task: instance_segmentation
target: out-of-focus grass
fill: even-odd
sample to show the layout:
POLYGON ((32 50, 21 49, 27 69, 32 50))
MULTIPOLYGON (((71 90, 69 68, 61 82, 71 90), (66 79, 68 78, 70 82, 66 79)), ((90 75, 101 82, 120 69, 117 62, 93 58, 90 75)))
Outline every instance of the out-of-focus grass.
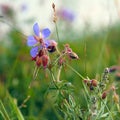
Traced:
MULTIPOLYGON (((32 75, 34 70, 34 62, 32 62, 29 53, 29 49, 26 44, 26 36, 24 36, 17 31, 13 29, 6 35, 8 40, 10 40, 10 44, 11 45, 7 46, 3 44, 3 40, 1 40, 0 47, 0 79, 1 83, 0 90, 0 97, 3 102, 4 102, 7 95, 3 93, 5 93, 6 89, 10 94, 16 101, 18 106, 20 106, 22 102, 27 96, 29 94, 32 96, 26 104, 27 106, 26 108, 22 108, 20 109, 24 116, 26 116, 25 120, 32 120, 36 119, 43 118, 42 120, 45 120, 49 118, 51 120, 56 120, 59 116, 54 109, 52 101, 50 97, 45 96, 50 80, 48 71, 40 70, 36 80, 32 83, 34 84, 32 89, 28 89, 29 84, 32 79, 32 75)), ((78 37, 74 37, 74 40, 72 40, 72 34, 75 36, 76 33, 72 33, 64 40, 61 41, 60 49, 64 48, 63 47, 63 44, 69 43, 74 52, 76 52, 80 58, 79 60, 71 61, 68 62, 72 67, 76 69, 79 73, 86 77, 85 68, 85 59, 86 59, 86 68, 87 76, 90 78, 95 78, 97 73, 98 75, 102 73, 105 67, 108 67, 114 65, 119 65, 120 63, 120 46, 119 48, 120 42, 120 36, 119 38, 120 30, 120 25, 116 25, 118 26, 111 27, 109 31, 102 30, 96 33, 88 33, 80 36, 76 35, 78 37), (105 39, 107 39, 103 50, 103 53, 100 58, 100 56, 103 43, 105 39), (84 51, 85 42, 83 41, 86 41, 86 53, 84 51), (86 54, 86 58, 85 58, 85 54, 86 54), (107 38, 106 37, 107 34, 107 38)), ((73 83, 76 87, 76 93, 77 95, 81 95, 80 91, 82 90, 81 79, 70 69, 69 69, 66 65, 62 71, 61 81, 62 80, 67 80, 73 83)), ((116 82, 113 74, 112 81, 116 82)), ((83 102, 81 98, 81 101, 83 104, 84 107, 84 100, 83 102)))

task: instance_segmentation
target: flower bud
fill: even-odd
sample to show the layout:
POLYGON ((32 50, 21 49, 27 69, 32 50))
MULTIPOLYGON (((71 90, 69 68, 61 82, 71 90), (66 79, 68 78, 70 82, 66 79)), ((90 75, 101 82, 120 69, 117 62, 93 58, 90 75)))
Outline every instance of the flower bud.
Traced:
POLYGON ((90 84, 90 80, 86 79, 83 80, 83 81, 86 85, 90 87, 91 83, 90 84))
POLYGON ((112 72, 110 73, 115 72, 116 72, 118 67, 116 66, 112 66, 109 68, 109 72, 112 72))
POLYGON ((37 56, 36 59, 36 65, 39 67, 40 66, 42 62, 41 57, 37 56))
POLYGON ((40 57, 44 55, 44 50, 40 50, 38 54, 39 58, 40 57))
POLYGON ((58 62, 58 63, 60 66, 64 64, 65 60, 64 58, 60 58, 58 62))
POLYGON ((116 90, 116 88, 113 84, 113 86, 111 86, 111 90, 114 91, 116 90))
POLYGON ((56 48, 57 44, 54 40, 50 40, 49 43, 50 44, 47 48, 48 51, 52 53, 52 52, 56 51, 56 48))
POLYGON ((32 61, 36 61, 36 57, 32 57, 32 61))
POLYGON ((89 87, 90 90, 94 90, 94 88, 91 83, 89 87))
POLYGON ((113 98, 115 103, 119 103, 119 96, 115 93, 114 92, 113 98))
POLYGON ((102 99, 105 99, 107 95, 107 91, 104 91, 102 94, 102 99))
POLYGON ((46 68, 48 64, 48 61, 49 59, 47 55, 43 55, 41 58, 42 60, 42 64, 44 68, 46 68))
POLYGON ((97 87, 98 83, 97 80, 93 79, 91 81, 92 86, 97 87))

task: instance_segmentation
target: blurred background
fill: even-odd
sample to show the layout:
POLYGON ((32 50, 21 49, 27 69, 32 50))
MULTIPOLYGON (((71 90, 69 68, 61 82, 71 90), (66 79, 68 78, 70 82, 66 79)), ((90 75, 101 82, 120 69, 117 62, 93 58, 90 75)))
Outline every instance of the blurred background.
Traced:
MULTIPOLYGON (((22 113, 26 119, 31 120, 42 118, 42 120, 57 120, 55 109, 53 108, 54 104, 52 103, 50 98, 46 99, 45 94, 49 84, 50 80, 46 75, 46 73, 42 70, 40 70, 36 81, 34 81, 34 85, 33 89, 29 90, 28 88, 29 84, 32 79, 34 68, 34 62, 31 61, 30 52, 29 54, 30 48, 26 44, 27 36, 33 34, 33 30, 32 28, 34 23, 38 22, 41 29, 47 27, 51 30, 52 34, 49 38, 57 40, 56 35, 55 26, 53 22, 53 14, 52 3, 54 2, 56 6, 56 10, 58 19, 57 23, 60 40, 61 47, 60 48, 62 51, 64 43, 69 43, 74 52, 76 52, 80 58, 80 60, 70 61, 71 66, 77 70, 81 74, 86 77, 86 74, 90 78, 98 78, 103 72, 106 67, 116 66, 120 66, 120 0, 75 0, 30 0, 0 0, 0 100, 6 101, 6 96, 4 92, 7 90, 12 97, 16 102, 19 107, 22 102, 30 92, 32 96, 28 102, 26 108, 21 108, 22 113)), ((62 72, 61 79, 71 81, 76 87, 76 94, 80 96, 81 84, 81 79, 67 67, 65 67, 62 72)), ((120 73, 120 69, 110 75, 111 81, 115 83, 119 88, 120 73)), ((2 120, 2 116, 0 114, 0 120, 2 120)))

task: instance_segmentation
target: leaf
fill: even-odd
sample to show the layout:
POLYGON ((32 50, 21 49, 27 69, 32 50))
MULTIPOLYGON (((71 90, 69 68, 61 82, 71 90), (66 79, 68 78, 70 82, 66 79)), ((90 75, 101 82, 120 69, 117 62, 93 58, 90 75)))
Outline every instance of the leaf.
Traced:
POLYGON ((0 113, 5 120, 10 120, 9 116, 1 100, 0 101, 0 113))
POLYGON ((20 111, 16 104, 14 99, 8 94, 10 93, 7 93, 5 98, 1 101, 0 102, 0 113, 5 120, 9 120, 13 119, 18 120, 24 120, 23 116, 20 111))

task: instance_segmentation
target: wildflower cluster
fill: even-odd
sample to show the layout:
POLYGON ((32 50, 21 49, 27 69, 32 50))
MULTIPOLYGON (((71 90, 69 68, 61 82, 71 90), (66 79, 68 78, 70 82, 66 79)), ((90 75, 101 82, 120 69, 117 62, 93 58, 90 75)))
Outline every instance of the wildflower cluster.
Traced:
POLYGON ((49 29, 47 28, 46 28, 41 31, 40 31, 38 23, 35 23, 33 27, 33 28, 35 35, 33 36, 28 36, 27 45, 32 47, 31 52, 30 50, 31 57, 32 55, 32 60, 36 61, 36 65, 39 66, 42 64, 44 68, 46 68, 49 62, 49 59, 48 52, 52 52, 51 53, 55 51, 56 49, 57 43, 53 40, 48 40, 45 38, 49 37, 50 33, 51 33, 49 29))
MULTIPOLYGON (((35 34, 36 35, 28 36, 27 41, 27 45, 31 47, 32 47, 30 51, 30 55, 31 55, 33 61, 35 61, 37 68, 43 67, 44 69, 48 69, 52 77, 53 84, 50 85, 49 88, 50 89, 54 90, 59 91, 59 94, 56 94, 60 97, 57 97, 55 101, 60 101, 56 104, 61 107, 61 111, 62 109, 66 109, 66 105, 70 103, 69 102, 68 97, 74 101, 74 98, 70 92, 71 91, 73 90, 73 86, 71 83, 60 79, 61 70, 63 66, 63 64, 67 63, 67 60, 75 59, 79 59, 78 55, 70 48, 69 44, 65 44, 63 50, 60 51, 57 46, 58 46, 58 43, 54 40, 46 39, 50 36, 51 32, 48 28, 46 28, 41 31, 40 31, 38 23, 35 23, 33 26, 33 30, 35 34), (51 53, 56 53, 57 55, 53 56, 56 58, 52 59, 51 59, 50 55, 51 53), (55 72, 58 74, 54 74, 54 67, 56 70, 55 72), (67 91, 65 90, 68 89, 67 91), (61 100, 58 100, 59 99, 61 100)), ((48 93, 52 95, 54 93, 53 97, 56 93, 52 92, 50 92, 50 93, 48 93)), ((66 117, 66 113, 64 113, 65 115, 66 117)), ((73 107, 72 105, 71 107, 73 107)), ((77 109, 79 109, 78 107, 77 109)))
MULTIPOLYGON (((105 68, 101 78, 97 78, 91 79, 90 80, 88 76, 84 77, 82 75, 69 65, 67 64, 67 60, 75 59, 78 60, 79 58, 77 54, 73 51, 69 44, 65 44, 63 50, 59 50, 58 47, 59 39, 58 41, 57 43, 55 40, 47 39, 50 36, 51 32, 48 28, 46 28, 41 31, 37 22, 33 26, 33 30, 35 35, 29 36, 28 35, 27 44, 28 46, 32 47, 30 51, 30 55, 31 55, 33 61, 35 61, 37 68, 43 67, 44 69, 48 69, 52 81, 48 87, 47 95, 53 98, 53 103, 55 103, 55 107, 60 114, 60 118, 64 118, 66 120, 79 120, 77 119, 84 120, 92 120, 103 119, 107 117, 109 114, 109 118, 113 120, 113 114, 115 113, 111 113, 107 104, 108 100, 106 99, 112 95, 113 101, 117 107, 118 111, 120 111, 120 108, 118 107, 119 101, 119 97, 117 93, 115 85, 109 81, 109 74, 116 71, 116 69, 120 69, 117 67, 105 68), (64 64, 65 64, 83 80, 82 82, 83 88, 83 92, 81 95, 82 97, 79 96, 75 96, 75 86, 71 83, 66 80, 61 80, 60 75, 64 64), (84 98, 87 105, 88 106, 81 106, 80 99, 83 97, 84 98), (51 53, 55 53, 56 54, 54 59, 51 59, 51 53), (84 97, 82 95, 84 94, 84 97)), ((56 11, 55 4, 52 4, 53 12, 54 12, 53 19, 54 24, 55 23, 56 27, 57 37, 59 38, 57 26, 56 21, 57 23, 57 16, 56 11)), ((68 17, 72 18, 74 17, 66 13, 61 13, 66 15, 67 14, 68 17)))

